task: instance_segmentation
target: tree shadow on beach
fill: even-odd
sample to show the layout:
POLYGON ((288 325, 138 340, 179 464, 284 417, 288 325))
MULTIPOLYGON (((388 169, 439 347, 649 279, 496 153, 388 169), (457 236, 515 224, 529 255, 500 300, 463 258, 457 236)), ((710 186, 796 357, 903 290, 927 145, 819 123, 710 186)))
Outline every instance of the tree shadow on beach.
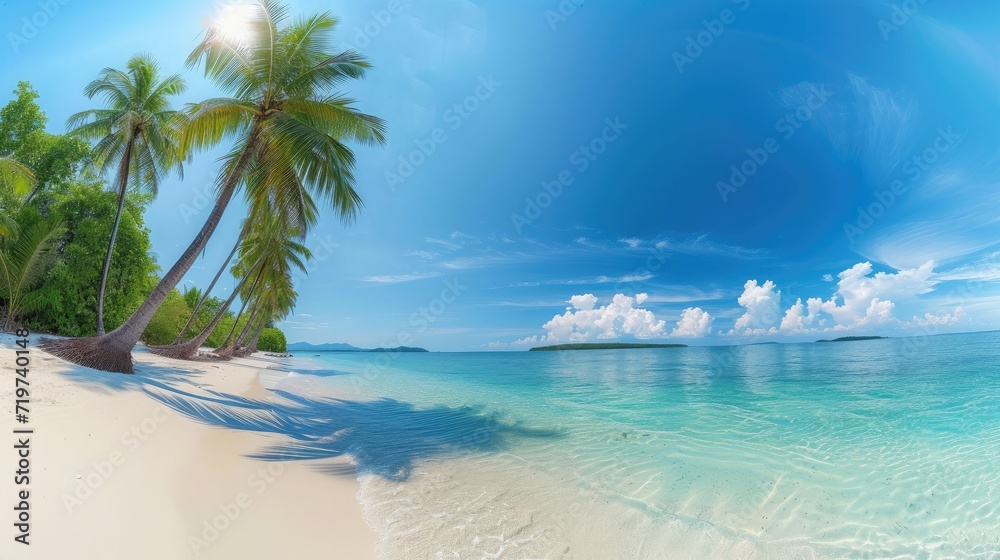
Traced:
MULTIPOLYGON (((554 438, 560 435, 557 431, 532 429, 501 422, 473 407, 448 407, 416 408, 411 404, 389 399, 366 401, 308 398, 281 391, 272 391, 281 400, 263 401, 211 391, 206 395, 196 395, 174 388, 147 391, 154 399, 195 420, 213 426, 283 436, 288 439, 250 456, 267 461, 318 460, 349 456, 353 459, 358 473, 373 474, 395 481, 407 480, 416 461, 456 453, 502 451, 518 438, 554 438)), ((353 469, 336 465, 320 465, 318 469, 329 474, 340 475, 353 474, 353 469)))
POLYGON ((197 385, 200 378, 204 377, 205 373, 198 369, 173 366, 165 366, 136 361, 135 366, 135 373, 131 375, 101 371, 65 362, 61 362, 57 373, 88 389, 106 393, 133 390, 145 390, 149 387, 156 387, 168 389, 177 383, 184 383, 197 385))

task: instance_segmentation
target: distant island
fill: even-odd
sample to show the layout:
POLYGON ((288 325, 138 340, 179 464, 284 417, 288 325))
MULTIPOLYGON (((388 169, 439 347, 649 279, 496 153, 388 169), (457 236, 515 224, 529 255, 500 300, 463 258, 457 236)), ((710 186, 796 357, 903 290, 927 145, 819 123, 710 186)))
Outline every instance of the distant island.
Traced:
POLYGON ((352 345, 344 343, 336 343, 314 344, 303 342, 287 344, 287 351, 310 352, 405 352, 409 353, 414 352, 428 352, 428 350, 422 348, 402 346, 391 348, 385 348, 381 347, 372 349, 367 349, 356 347, 352 345))
POLYGON ((882 336, 849 336, 845 337, 842 337, 830 340, 824 340, 826 339, 815 341, 819 343, 834 342, 843 342, 858 341, 869 340, 884 339, 889 338, 882 336))
POLYGON ((632 349, 655 348, 669 348, 688 347, 684 344, 657 344, 635 343, 579 343, 575 344, 563 344, 530 348, 529 351, 550 351, 573 350, 591 350, 614 349, 632 349))

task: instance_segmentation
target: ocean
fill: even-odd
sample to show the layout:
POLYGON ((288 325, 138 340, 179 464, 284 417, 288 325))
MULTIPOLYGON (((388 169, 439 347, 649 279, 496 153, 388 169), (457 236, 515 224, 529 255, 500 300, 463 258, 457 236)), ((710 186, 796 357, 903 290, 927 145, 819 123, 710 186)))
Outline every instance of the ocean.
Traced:
POLYGON ((333 353, 289 359, 274 377, 274 388, 298 396, 319 415, 338 409, 337 430, 324 442, 357 463, 366 518, 379 535, 380 559, 639 559, 1000 558, 1000 332, 845 342, 622 350, 496 353, 333 353))

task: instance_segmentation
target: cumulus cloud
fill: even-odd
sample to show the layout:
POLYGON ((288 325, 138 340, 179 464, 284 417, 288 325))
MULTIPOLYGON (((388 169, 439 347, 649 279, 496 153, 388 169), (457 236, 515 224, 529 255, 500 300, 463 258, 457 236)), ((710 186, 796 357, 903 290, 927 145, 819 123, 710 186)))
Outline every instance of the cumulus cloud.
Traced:
POLYGON ((775 290, 776 286, 770 279, 760 286, 756 280, 749 280, 745 283, 743 294, 738 298, 738 302, 745 310, 744 314, 737 319, 733 331, 737 334, 762 334, 774 331, 780 315, 780 291, 775 290))
POLYGON ((806 332, 817 327, 821 327, 826 324, 826 320, 821 318, 822 306, 823 300, 820 298, 809 298, 805 305, 800 298, 786 312, 781 322, 779 329, 786 332, 806 332))
POLYGON ((937 316, 928 312, 922 318, 913 316, 913 324, 919 326, 947 326, 956 324, 962 321, 965 317, 965 310, 961 307, 957 307, 952 313, 941 316, 937 316))
POLYGON ((901 270, 895 273, 880 272, 872 275, 872 266, 870 262, 859 263, 838 275, 837 291, 830 300, 823 302, 821 309, 832 317, 837 326, 843 329, 868 324, 872 318, 871 312, 876 313, 880 321, 885 322, 886 313, 892 311, 886 307, 892 301, 885 301, 891 298, 907 298, 930 292, 938 282, 932 278, 934 262, 929 261, 917 268, 901 270), (875 305, 876 300, 881 300, 881 306, 874 311, 870 308, 875 305))
POLYGON ((570 305, 564 314, 555 316, 542 327, 548 332, 543 339, 548 342, 582 342, 595 339, 611 339, 626 335, 638 338, 654 338, 667 336, 667 328, 665 322, 656 318, 651 311, 637 307, 645 302, 648 296, 644 293, 631 297, 621 294, 616 294, 609 304, 598 307, 598 298, 592 294, 573 295, 569 301, 570 305))
POLYGON ((694 338, 700 338, 709 334, 713 319, 709 313, 697 307, 692 307, 682 311, 680 320, 677 321, 677 326, 669 335, 673 337, 694 338))

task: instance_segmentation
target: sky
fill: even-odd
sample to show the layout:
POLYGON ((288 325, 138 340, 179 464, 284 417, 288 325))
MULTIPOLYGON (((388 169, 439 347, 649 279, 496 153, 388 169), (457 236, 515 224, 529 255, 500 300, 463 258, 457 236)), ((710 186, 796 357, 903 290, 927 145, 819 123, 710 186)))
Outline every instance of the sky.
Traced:
MULTIPOLYGON (((708 344, 811 340, 850 335, 916 335, 1000 329, 1000 36, 995 31, 1000 5, 991 1, 733 0, 686 2, 396 0, 290 1, 296 16, 329 10, 338 17, 337 46, 362 51, 375 66, 367 78, 344 87, 360 109, 389 121, 389 141, 384 148, 356 147, 358 188, 366 210, 350 225, 326 210, 305 244, 315 253, 309 275, 297 278, 298 307, 281 326, 291 341, 345 342, 364 347, 407 345, 442 351, 519 350, 547 343, 636 340, 708 344)), ((141 5, 123 1, 42 0, 4 3, 0 20, 0 102, 7 102, 18 80, 29 80, 39 92, 51 132, 61 133, 67 116, 91 106, 82 89, 104 66, 119 67, 135 52, 150 52, 167 72, 182 72, 190 86, 175 107, 221 94, 218 89, 183 61, 225 3, 188 0, 141 5)), ((159 265, 172 265, 208 215, 220 150, 199 156, 164 184, 146 216, 159 265)), ((184 284, 205 287, 231 249, 245 208, 235 203, 184 284)))

